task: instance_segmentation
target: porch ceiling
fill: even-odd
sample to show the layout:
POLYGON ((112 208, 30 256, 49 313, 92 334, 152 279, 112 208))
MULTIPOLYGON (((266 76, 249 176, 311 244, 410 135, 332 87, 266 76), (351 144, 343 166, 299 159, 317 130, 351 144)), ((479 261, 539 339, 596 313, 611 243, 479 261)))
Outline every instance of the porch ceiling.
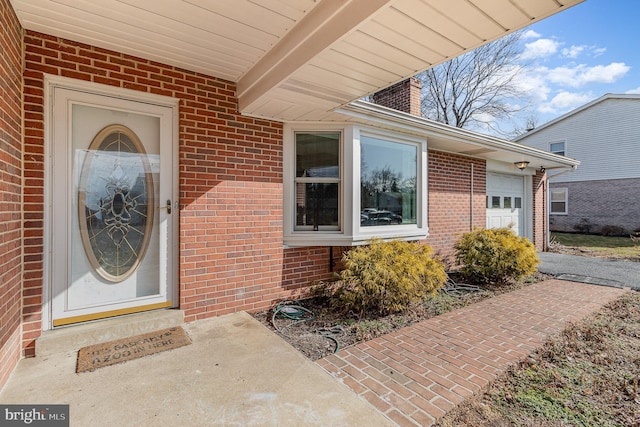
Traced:
POLYGON ((404 79, 469 50, 583 1, 582 0, 101 0, 10 0, 24 28, 128 54, 233 81, 238 87, 239 110, 245 114, 285 121, 332 119, 335 108, 404 79))

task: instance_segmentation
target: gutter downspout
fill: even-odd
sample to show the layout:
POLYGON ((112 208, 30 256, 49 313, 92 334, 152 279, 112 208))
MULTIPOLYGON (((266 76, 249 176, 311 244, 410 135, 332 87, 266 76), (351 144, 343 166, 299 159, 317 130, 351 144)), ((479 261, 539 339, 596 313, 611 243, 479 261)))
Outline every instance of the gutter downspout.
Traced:
POLYGON ((474 217, 474 208, 473 204, 474 198, 474 164, 472 163, 470 164, 471 168, 470 171, 471 175, 470 180, 470 231, 473 231, 474 217))
POLYGON ((544 222, 545 220, 544 229, 544 246, 543 250, 544 252, 548 251, 550 243, 550 233, 549 226, 550 228, 549 209, 548 180, 548 178, 542 181, 543 185, 543 190, 544 202, 543 206, 544 214, 544 222))

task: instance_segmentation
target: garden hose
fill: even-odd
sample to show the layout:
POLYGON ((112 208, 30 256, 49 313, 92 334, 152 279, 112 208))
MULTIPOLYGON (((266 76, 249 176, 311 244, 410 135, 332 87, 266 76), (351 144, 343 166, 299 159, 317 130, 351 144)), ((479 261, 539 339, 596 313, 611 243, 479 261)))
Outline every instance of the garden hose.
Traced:
MULTIPOLYGON (((313 320, 315 317, 314 313, 310 310, 299 305, 293 304, 292 301, 283 301, 274 308, 271 321, 273 326, 279 333, 284 334, 284 333, 277 325, 275 320, 278 317, 289 319, 294 321, 293 323, 308 321, 313 320)), ((323 337, 332 341, 336 345, 333 353, 337 353, 340 347, 338 340, 335 336, 339 334, 344 334, 344 330, 339 326, 328 329, 326 328, 317 329, 317 333, 323 337)))
POLYGON ((301 321, 306 321, 314 319, 314 315, 313 312, 299 305, 292 304, 291 301, 285 301, 276 305, 272 318, 272 323, 277 330, 274 320, 278 315, 292 320, 301 321))
POLYGON ((338 352, 340 348, 340 346, 336 336, 340 335, 344 335, 344 329, 340 326, 335 326, 332 328, 321 328, 317 330, 320 335, 334 342, 335 345, 334 354, 338 352))

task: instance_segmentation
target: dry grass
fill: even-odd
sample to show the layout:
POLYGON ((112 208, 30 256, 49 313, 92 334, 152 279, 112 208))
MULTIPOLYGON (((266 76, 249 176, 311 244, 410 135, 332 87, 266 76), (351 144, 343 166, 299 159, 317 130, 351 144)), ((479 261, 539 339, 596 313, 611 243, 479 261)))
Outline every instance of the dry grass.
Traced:
POLYGON ((439 423, 440 427, 467 426, 640 426, 640 293, 631 293, 607 305, 594 315, 567 328, 561 335, 549 340, 540 350, 493 382, 483 394, 478 395, 447 414, 439 423))
POLYGON ((590 235, 567 233, 558 233, 554 232, 552 235, 552 248, 559 252, 567 251, 583 255, 640 261, 640 238, 635 236, 623 237, 614 237, 595 235, 590 235))

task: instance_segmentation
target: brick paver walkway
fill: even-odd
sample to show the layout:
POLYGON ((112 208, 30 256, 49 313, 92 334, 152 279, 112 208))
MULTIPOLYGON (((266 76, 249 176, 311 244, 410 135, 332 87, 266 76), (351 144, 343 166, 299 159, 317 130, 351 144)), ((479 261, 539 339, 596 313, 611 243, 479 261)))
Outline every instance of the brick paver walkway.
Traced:
POLYGON ((346 349, 316 362, 401 426, 428 426, 466 398, 477 392, 513 364, 530 354, 550 336, 563 330, 568 322, 580 320, 623 294, 626 290, 550 279, 416 324, 398 331, 346 349))

